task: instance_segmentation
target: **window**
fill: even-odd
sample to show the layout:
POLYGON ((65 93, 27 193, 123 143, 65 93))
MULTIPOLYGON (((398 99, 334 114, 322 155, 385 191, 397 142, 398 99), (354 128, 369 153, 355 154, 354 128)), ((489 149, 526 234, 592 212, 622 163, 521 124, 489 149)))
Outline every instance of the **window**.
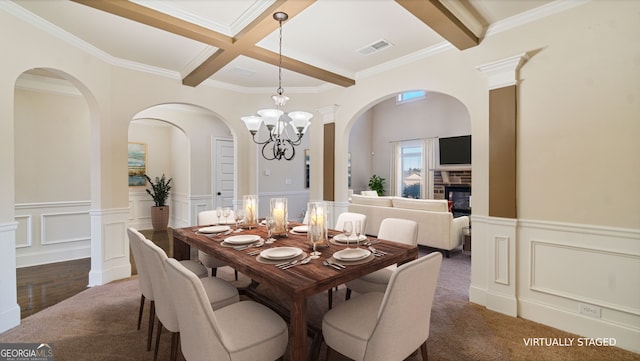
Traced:
POLYGON ((416 140, 392 142, 392 146, 391 183, 390 188, 394 195, 409 198, 433 198, 433 169, 436 165, 435 160, 435 145, 437 142, 437 138, 429 138, 416 140))
POLYGON ((418 90, 416 91, 410 91, 399 93, 396 98, 396 103, 399 104, 417 100, 424 99, 427 93, 423 90, 418 90))
POLYGON ((423 170, 423 149, 422 144, 411 144, 411 142, 401 146, 401 164, 402 176, 400 186, 401 184, 401 196, 408 198, 422 198, 423 170))

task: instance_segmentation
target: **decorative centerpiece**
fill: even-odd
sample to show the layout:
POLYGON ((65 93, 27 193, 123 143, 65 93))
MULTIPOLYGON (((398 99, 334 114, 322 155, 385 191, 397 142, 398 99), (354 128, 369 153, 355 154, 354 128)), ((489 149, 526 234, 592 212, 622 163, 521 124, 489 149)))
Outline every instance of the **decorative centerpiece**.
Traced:
POLYGON ((273 224, 272 235, 288 236, 287 229, 288 220, 287 203, 287 198, 270 198, 270 214, 273 219, 273 224))
POLYGON ((243 195, 244 214, 244 226, 250 229, 258 226, 258 195, 243 195))
POLYGON ((307 232, 307 236, 309 243, 313 250, 311 254, 312 258, 317 258, 321 254, 316 250, 319 248, 328 248, 328 241, 327 214, 325 202, 309 202, 307 208, 308 219, 307 224, 308 228, 307 232))
POLYGON ((144 174, 145 177, 151 186, 152 191, 146 188, 146 192, 153 198, 155 205, 151 207, 151 215, 153 230, 156 231, 164 231, 167 229, 169 218, 169 207, 165 204, 170 192, 172 178, 166 180, 164 173, 161 178, 155 176, 155 184, 148 175, 144 174))

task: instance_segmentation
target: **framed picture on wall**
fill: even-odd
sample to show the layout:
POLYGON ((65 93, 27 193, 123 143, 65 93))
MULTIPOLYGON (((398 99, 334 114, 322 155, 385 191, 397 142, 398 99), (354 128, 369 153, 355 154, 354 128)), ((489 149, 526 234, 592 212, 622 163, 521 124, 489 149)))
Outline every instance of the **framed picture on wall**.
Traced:
POLYGON ((145 143, 140 143, 130 142, 128 145, 128 185, 131 187, 144 187, 146 184, 146 179, 144 175, 146 174, 146 157, 147 151, 145 143))

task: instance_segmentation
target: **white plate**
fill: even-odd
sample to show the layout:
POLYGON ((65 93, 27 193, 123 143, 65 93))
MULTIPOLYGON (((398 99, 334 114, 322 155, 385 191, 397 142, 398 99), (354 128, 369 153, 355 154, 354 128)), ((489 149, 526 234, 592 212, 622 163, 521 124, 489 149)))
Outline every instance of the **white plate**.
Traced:
MULTIPOLYGON (((338 242, 346 244, 347 242, 356 244, 355 243, 357 238, 353 235, 351 235, 348 240, 346 234, 339 234, 333 237, 333 239, 338 242)), ((364 241, 368 238, 364 235, 360 235, 359 240, 360 241, 364 241)))
POLYGON ((198 232, 203 233, 219 233, 228 231, 231 229, 227 226, 211 226, 209 227, 200 228, 198 231, 198 232))
POLYGON ((356 261, 361 260, 368 257, 372 253, 368 250, 359 248, 348 248, 334 253, 333 256, 336 260, 343 261, 356 261))
POLYGON ((218 224, 225 225, 235 225, 235 219, 231 219, 233 218, 231 216, 228 220, 221 218, 218 223, 218 224))
POLYGON ((225 239, 224 242, 228 244, 232 244, 239 245, 252 243, 259 240, 261 236, 255 235, 238 235, 236 236, 232 236, 225 239))
POLYGON ((263 251, 259 254, 263 258, 273 260, 281 260, 293 258, 299 256, 302 252, 301 248, 292 247, 273 247, 275 248, 270 248, 263 251))
POLYGON ((299 226, 293 227, 292 231, 299 233, 307 233, 308 231, 308 226, 304 225, 303 226, 299 226))

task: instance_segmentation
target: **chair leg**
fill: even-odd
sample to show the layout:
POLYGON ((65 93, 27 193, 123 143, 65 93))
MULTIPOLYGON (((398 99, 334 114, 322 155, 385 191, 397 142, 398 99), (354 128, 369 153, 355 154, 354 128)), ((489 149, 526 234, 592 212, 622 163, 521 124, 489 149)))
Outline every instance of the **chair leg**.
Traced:
POLYGON ((212 277, 216 277, 217 275, 217 268, 212 268, 211 272, 212 276, 212 277))
POLYGON ((172 332, 171 350, 170 359, 172 361, 176 361, 177 359, 178 348, 179 338, 179 332, 172 332))
POLYGON ((236 270, 234 270, 235 275, 235 279, 237 282, 238 278, 238 271, 236 270))
POLYGON ((421 345, 420 350, 421 350, 422 360, 424 361, 428 361, 427 350, 427 345, 426 341, 421 345))
POLYGON ((154 355, 154 361, 157 361, 158 352, 159 348, 159 344, 161 335, 161 333, 163 326, 159 319, 158 320, 158 329, 156 335, 156 339, 154 355))
POLYGON ((336 351, 332 349, 332 348, 327 345, 326 360, 327 361, 329 361, 333 360, 336 353, 336 351))
POLYGON ((349 300, 351 296, 351 292, 352 292, 350 288, 348 288, 346 289, 345 300, 349 300))
POLYGON ((142 293, 141 296, 139 310, 139 314, 137 326, 137 330, 140 330, 143 312, 145 300, 145 297, 142 293))
POLYGON ((328 308, 330 309, 332 308, 333 294, 333 289, 329 289, 328 292, 328 308))
POLYGON ((155 302, 152 300, 150 303, 149 321, 148 328, 148 336, 147 347, 147 351, 151 351, 151 345, 154 326, 155 318, 155 302))

